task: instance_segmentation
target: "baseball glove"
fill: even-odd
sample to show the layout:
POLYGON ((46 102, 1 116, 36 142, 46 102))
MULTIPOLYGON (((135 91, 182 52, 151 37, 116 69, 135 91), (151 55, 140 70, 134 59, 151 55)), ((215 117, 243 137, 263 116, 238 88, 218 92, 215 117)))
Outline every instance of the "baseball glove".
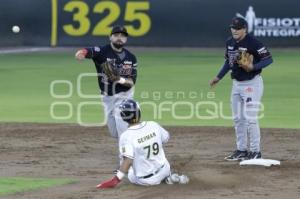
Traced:
POLYGON ((101 65, 103 70, 103 73, 107 76, 108 80, 110 80, 112 82, 116 81, 120 79, 120 76, 116 67, 114 61, 107 61, 105 62, 101 65))
POLYGON ((240 64, 238 65, 248 72, 251 72, 249 71, 253 70, 253 55, 250 54, 245 51, 241 51, 240 50, 239 55, 237 59, 237 63, 240 64))

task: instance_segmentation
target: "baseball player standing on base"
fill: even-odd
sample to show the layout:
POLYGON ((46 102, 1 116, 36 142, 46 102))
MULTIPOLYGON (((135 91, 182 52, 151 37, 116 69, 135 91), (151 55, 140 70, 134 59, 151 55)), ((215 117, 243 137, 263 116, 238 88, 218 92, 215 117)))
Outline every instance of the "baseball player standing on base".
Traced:
POLYGON ((144 122, 140 122, 141 112, 137 103, 133 100, 129 99, 122 102, 120 106, 120 117, 129 124, 129 128, 121 135, 119 143, 119 148, 122 159, 121 165, 112 179, 105 181, 97 186, 97 188, 112 188, 119 184, 127 172, 128 174, 128 178, 131 183, 148 186, 160 184, 161 182, 165 182, 169 184, 177 183, 182 184, 186 184, 189 180, 187 176, 183 175, 179 175, 175 173, 171 174, 170 164, 169 163, 165 156, 163 146, 169 139, 169 133, 157 123, 152 121, 144 122))
POLYGON ((247 22, 242 17, 235 17, 230 25, 232 36, 227 40, 226 45, 225 62, 217 76, 210 81, 210 86, 214 86, 222 79, 229 70, 231 70, 231 76, 233 80, 233 83, 231 95, 231 105, 235 129, 237 150, 236 150, 224 159, 231 161, 237 160, 261 158, 260 143, 260 129, 257 117, 259 110, 261 98, 263 94, 263 81, 261 75, 262 70, 273 62, 271 54, 265 46, 253 36, 247 34, 247 22), (248 151, 248 140, 250 148, 248 151), (249 141, 248 138, 248 133, 249 135, 249 141))
POLYGON ((134 92, 134 86, 137 76, 137 61, 135 56, 124 47, 127 41, 128 34, 126 29, 121 26, 114 26, 110 36, 110 44, 107 45, 81 49, 76 52, 75 57, 77 60, 92 59, 95 64, 98 75, 98 83, 103 97, 103 101, 105 108, 105 112, 107 120, 107 124, 112 137, 119 138, 122 132, 126 130, 129 125, 119 117, 118 107, 124 99, 132 99, 134 92))

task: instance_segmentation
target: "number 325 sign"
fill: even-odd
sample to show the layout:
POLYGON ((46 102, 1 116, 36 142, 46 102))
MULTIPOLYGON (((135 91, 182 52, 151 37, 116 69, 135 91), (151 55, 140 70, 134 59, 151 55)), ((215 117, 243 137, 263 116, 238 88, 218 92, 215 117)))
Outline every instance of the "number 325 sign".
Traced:
POLYGON ((105 36, 110 34, 112 27, 117 21, 122 23, 120 24, 126 24, 125 26, 131 36, 137 37, 142 36, 149 32, 151 25, 151 20, 148 13, 150 6, 150 2, 148 1, 136 0, 124 1, 101 0, 95 1, 73 0, 67 0, 63 1, 59 0, 52 0, 52 22, 51 45, 55 46, 57 42, 57 33, 58 28, 62 28, 63 32, 69 36, 78 37, 90 34, 93 36, 105 36), (60 19, 64 16, 68 16, 63 19, 60 19), (57 27, 59 23, 62 27, 57 27))

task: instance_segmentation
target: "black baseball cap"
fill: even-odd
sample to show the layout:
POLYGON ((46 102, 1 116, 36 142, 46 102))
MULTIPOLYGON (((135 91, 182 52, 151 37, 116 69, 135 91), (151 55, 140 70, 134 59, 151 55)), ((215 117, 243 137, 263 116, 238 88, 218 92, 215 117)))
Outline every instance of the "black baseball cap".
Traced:
POLYGON ((230 23, 230 28, 232 28, 238 30, 245 28, 247 28, 247 24, 248 25, 246 20, 244 18, 240 17, 234 17, 232 20, 231 25, 230 23))
POLYGON ((128 33, 126 28, 122 26, 116 25, 118 26, 114 26, 112 30, 111 35, 117 33, 122 33, 126 35, 127 37, 128 35, 128 33))

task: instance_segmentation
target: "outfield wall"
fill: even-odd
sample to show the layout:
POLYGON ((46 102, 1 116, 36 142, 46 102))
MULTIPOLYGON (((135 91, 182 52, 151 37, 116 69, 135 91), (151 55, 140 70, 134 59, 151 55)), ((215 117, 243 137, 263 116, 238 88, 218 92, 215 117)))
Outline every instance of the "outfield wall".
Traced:
POLYGON ((292 0, 214 0, 100 0, 7 0, 0 5, 0 19, 1 23, 0 30, 0 46, 82 46, 106 43, 113 24, 124 24, 132 37, 129 41, 130 45, 139 46, 217 47, 223 47, 226 39, 230 34, 228 26, 232 18, 238 14, 246 17, 250 25, 251 33, 257 36, 269 46, 281 46, 285 47, 300 46, 300 1, 292 0), (10 30, 13 25, 19 25, 22 31, 16 35, 10 30))

